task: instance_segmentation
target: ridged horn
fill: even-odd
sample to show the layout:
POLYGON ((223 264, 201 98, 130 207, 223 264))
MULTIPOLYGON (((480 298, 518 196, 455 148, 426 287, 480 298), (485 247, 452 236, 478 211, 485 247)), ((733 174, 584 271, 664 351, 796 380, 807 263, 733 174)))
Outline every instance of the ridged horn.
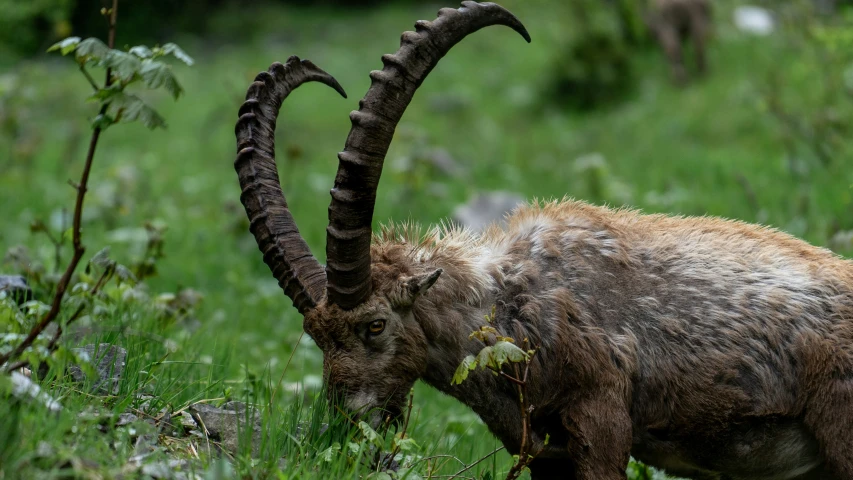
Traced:
POLYGON ((302 313, 316 306, 325 293, 326 277, 324 268, 315 258, 299 232, 281 188, 275 161, 275 135, 276 121, 282 102, 294 89, 307 82, 315 81, 328 85, 346 98, 345 92, 334 78, 310 62, 292 56, 283 64, 276 62, 267 71, 259 74, 248 90, 245 101, 239 111, 239 119, 235 128, 237 140, 237 155, 235 165, 242 191, 241 198, 250 222, 250 230, 254 236, 265 261, 287 296, 291 298, 295 307, 302 313))
POLYGON ((416 31, 402 33, 400 49, 394 54, 382 56, 383 70, 370 72, 371 86, 359 105, 359 110, 350 114, 352 126, 343 151, 338 155, 339 165, 329 209, 329 225, 327 229, 327 301, 347 310, 361 304, 371 293, 370 251, 371 227, 377 189, 385 157, 397 124, 417 89, 442 57, 456 44, 469 34, 489 25, 505 25, 515 30, 530 43, 530 38, 525 28, 515 16, 497 4, 465 1, 459 9, 446 8, 439 11, 437 19, 431 22, 419 20, 415 25, 416 31))

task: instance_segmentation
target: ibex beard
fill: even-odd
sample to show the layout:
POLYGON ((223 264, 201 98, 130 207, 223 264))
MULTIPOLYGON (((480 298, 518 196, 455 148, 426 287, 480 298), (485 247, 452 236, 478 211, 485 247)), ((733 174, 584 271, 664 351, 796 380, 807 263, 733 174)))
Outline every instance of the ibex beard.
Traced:
POLYGON ((344 94, 338 82, 311 63, 294 57, 258 75, 248 92, 237 124, 238 154, 235 163, 250 224, 266 263, 304 318, 304 328, 323 350, 325 375, 333 396, 375 425, 399 417, 410 388, 419 379, 469 405, 513 454, 519 453, 523 441, 532 443, 537 456, 530 466, 533 479, 624 480, 630 455, 680 476, 712 480, 853 479, 853 263, 774 229, 719 219, 644 215, 632 210, 615 210, 568 200, 523 206, 508 217, 506 227, 493 226, 478 235, 463 229, 390 226, 374 237, 370 226, 381 168, 396 125, 420 83, 452 46, 473 31, 492 24, 508 25, 530 41, 518 19, 497 5, 465 2, 460 10, 442 9, 434 22, 417 22, 416 31, 403 33, 399 52, 383 57, 384 70, 371 72, 372 86, 351 118, 353 124, 340 159, 329 211, 325 268, 316 260, 299 232, 280 187, 274 159, 275 120, 283 100, 304 81, 319 81, 344 94), (455 371, 466 355, 478 353, 485 343, 470 336, 488 314, 496 331, 535 347, 524 398, 532 408, 529 436, 524 434, 519 395, 513 383, 484 371, 473 372, 461 385, 450 385, 455 371))

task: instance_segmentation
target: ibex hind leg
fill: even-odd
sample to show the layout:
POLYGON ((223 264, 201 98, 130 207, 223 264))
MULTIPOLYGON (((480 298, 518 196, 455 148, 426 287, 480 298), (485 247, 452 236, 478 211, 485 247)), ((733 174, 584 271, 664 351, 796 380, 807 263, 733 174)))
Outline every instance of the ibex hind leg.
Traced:
POLYGON ((805 423, 810 428, 818 442, 822 459, 825 463, 824 469, 827 473, 822 476, 806 476, 802 479, 853 480, 853 367, 842 375, 836 375, 822 388, 816 390, 807 408, 805 423))

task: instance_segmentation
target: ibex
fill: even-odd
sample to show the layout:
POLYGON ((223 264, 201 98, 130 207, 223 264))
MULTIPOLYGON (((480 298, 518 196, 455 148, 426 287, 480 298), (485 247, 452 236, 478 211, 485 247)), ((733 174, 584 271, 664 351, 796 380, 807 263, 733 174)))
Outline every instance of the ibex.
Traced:
POLYGON ((440 9, 437 20, 416 22, 416 31, 403 33, 399 52, 383 56, 384 69, 371 72, 372 85, 354 113, 331 193, 325 267, 315 259, 299 232, 281 190, 274 158, 274 133, 279 106, 296 86, 317 80, 345 94, 336 80, 313 64, 294 57, 258 75, 248 91, 236 128, 238 154, 235 163, 252 232, 271 271, 304 319, 303 328, 323 351, 325 379, 353 412, 380 411, 382 417, 398 418, 412 384, 419 379, 470 406, 511 453, 518 453, 522 437, 519 398, 511 382, 478 370, 460 385, 450 385, 455 370, 466 355, 477 353, 485 344, 468 336, 494 308, 494 325, 504 335, 526 339, 539 348, 531 363, 528 400, 533 409, 531 441, 543 449, 530 466, 533 479, 566 478, 585 480, 625 479, 629 455, 678 475, 701 479, 853 479, 853 263, 771 228, 715 218, 648 215, 567 200, 519 207, 502 227, 496 225, 479 234, 453 227, 426 229, 392 225, 373 237, 371 223, 383 162, 397 124, 418 87, 445 54, 468 34, 495 23, 510 27, 530 41, 527 31, 511 13, 496 4, 464 2, 461 9, 440 9))
POLYGON ((711 9, 710 0, 652 0, 650 9, 646 15, 646 23, 663 50, 669 62, 673 81, 679 84, 686 83, 688 76, 685 65, 683 50, 688 41, 692 42, 697 71, 701 74, 707 70, 706 47, 711 28, 711 9))

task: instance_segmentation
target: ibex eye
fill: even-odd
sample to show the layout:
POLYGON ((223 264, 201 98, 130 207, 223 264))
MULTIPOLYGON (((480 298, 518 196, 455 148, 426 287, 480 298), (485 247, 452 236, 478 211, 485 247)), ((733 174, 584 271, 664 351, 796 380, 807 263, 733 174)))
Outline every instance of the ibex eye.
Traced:
POLYGON ((374 335, 379 334, 383 332, 385 328, 385 320, 376 320, 371 322, 369 326, 369 330, 370 334, 374 335))

